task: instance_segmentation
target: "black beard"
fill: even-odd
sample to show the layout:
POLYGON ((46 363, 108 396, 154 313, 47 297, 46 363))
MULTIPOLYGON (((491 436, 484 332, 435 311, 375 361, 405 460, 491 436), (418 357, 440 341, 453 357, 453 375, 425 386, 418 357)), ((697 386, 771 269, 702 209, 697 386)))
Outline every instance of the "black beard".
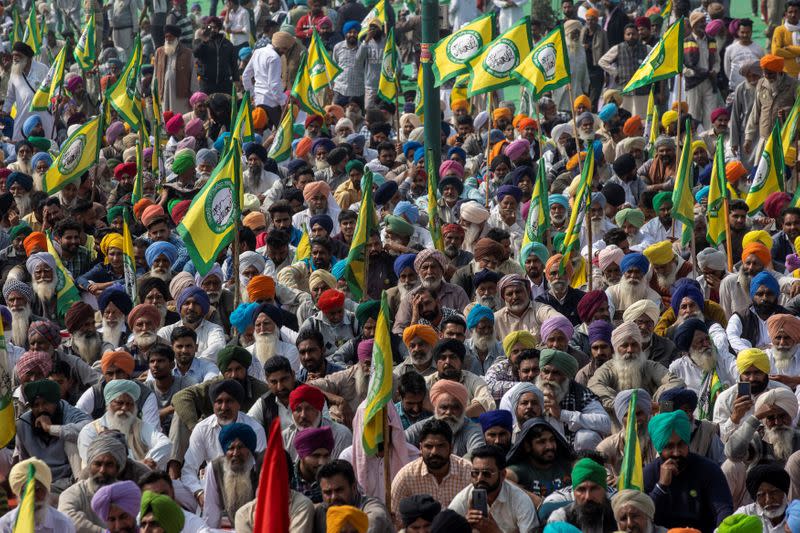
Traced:
POLYGON ((573 504, 572 509, 567 511, 567 521, 575 525, 582 530, 592 530, 597 529, 598 525, 602 525, 603 531, 612 531, 615 523, 613 512, 609 501, 606 498, 603 503, 598 503, 590 501, 582 505, 573 504))
POLYGON ((772 302, 765 302, 761 304, 753 304, 756 314, 763 319, 764 319, 774 313, 777 309, 777 304, 772 302))

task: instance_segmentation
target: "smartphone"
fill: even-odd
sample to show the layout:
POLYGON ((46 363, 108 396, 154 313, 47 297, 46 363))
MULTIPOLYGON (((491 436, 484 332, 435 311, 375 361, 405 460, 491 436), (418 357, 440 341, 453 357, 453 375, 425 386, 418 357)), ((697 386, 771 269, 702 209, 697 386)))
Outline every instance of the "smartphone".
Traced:
POLYGON ((744 396, 751 396, 751 384, 748 382, 737 382, 737 396, 741 397, 744 396))
POLYGON ((476 510, 480 510, 484 517, 488 516, 488 501, 486 489, 476 488, 472 492, 472 501, 471 508, 476 510))
POLYGON ((664 401, 659 402, 659 412, 662 413, 669 413, 674 411, 674 405, 672 401, 668 400, 664 401))

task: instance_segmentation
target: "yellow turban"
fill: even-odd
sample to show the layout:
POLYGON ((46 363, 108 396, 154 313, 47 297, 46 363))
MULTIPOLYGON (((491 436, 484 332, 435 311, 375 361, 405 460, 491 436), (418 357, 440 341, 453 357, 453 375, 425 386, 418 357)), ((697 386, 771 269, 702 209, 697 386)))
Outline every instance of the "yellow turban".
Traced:
POLYGON ((536 338, 529 332, 524 330, 520 330, 509 333, 503 340, 502 345, 505 353, 508 355, 513 347, 518 344, 522 344, 525 349, 532 349, 536 347, 536 338))
POLYGON ((666 111, 662 116, 661 123, 663 128, 666 129, 673 123, 677 122, 678 118, 678 113, 675 111, 666 111))
POLYGON ((794 240, 794 244, 793 242, 796 251, 799 250, 800 250, 800 236, 799 236, 794 240))
POLYGON ((338 533, 345 524, 349 525, 353 527, 360 533, 366 533, 369 525, 369 520, 367 515, 356 507, 345 505, 336 505, 328 508, 326 516, 326 530, 332 533, 338 533))
POLYGON ((591 101, 587 96, 582 94, 578 96, 575 100, 573 105, 573 109, 575 109, 582 104, 587 110, 591 110, 592 106, 591 101))
POLYGON ((766 231, 762 230, 753 230, 745 234, 742 241, 742 245, 743 247, 753 242, 760 242, 769 249, 771 249, 773 244, 773 240, 770 235, 766 231))
POLYGON ((8 478, 9 483, 12 490, 19 498, 21 496, 28 478, 29 468, 32 464, 34 468, 34 479, 39 482, 49 491, 52 483, 52 475, 50 469, 46 463, 36 458, 30 458, 16 464, 10 471, 8 478))
POLYGON ((707 152, 709 151, 705 142, 700 140, 697 140, 691 143, 691 152, 693 156, 697 149, 701 149, 707 152))
POLYGON ((438 336, 436 332, 431 326, 417 324, 406 327, 403 332, 403 341, 406 346, 416 337, 420 338, 428 345, 433 346, 438 342, 438 336))
POLYGON ((767 374, 770 372, 770 361, 765 351, 755 348, 749 348, 742 351, 737 355, 736 362, 737 369, 740 374, 744 373, 749 367, 754 366, 761 371, 767 374))
POLYGON ((100 250, 105 257, 105 263, 108 264, 109 263, 108 252, 111 247, 123 250, 123 237, 117 233, 113 232, 108 234, 100 241, 100 250))
POLYGON ((646 247, 643 253, 652 264, 658 266, 667 264, 675 258, 675 253, 669 240, 664 240, 646 247))
POLYGON ((337 284, 337 280, 331 273, 326 270, 322 269, 318 269, 310 274, 309 279, 309 287, 312 288, 316 286, 318 282, 322 282, 330 289, 335 289, 337 284))

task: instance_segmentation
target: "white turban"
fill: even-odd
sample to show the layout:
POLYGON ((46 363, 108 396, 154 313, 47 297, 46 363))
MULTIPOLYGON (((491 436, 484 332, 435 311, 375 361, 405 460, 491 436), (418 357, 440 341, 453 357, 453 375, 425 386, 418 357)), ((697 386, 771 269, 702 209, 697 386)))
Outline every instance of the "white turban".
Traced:
POLYGON ((798 413, 798 400, 792 391, 786 388, 776 388, 767 391, 760 395, 756 401, 755 406, 755 414, 764 411, 768 411, 772 407, 776 407, 786 412, 793 421, 798 413))
POLYGON ((487 221, 490 215, 488 210, 477 202, 470 201, 462 204, 460 208, 460 218, 470 223, 481 224, 487 221))
POLYGON ((626 309, 623 314, 623 321, 632 323, 639 318, 644 315, 648 316, 652 320, 654 324, 658 322, 660 316, 659 307, 651 300, 646 299, 638 301, 626 309))

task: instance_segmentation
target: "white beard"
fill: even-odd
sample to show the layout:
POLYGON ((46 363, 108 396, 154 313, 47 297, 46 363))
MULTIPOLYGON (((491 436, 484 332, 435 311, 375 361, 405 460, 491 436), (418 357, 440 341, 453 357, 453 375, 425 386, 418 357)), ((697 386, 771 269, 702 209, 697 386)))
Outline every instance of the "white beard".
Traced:
POLYGON ((716 367, 716 356, 714 348, 708 348, 710 349, 700 351, 689 349, 689 356, 693 363, 697 366, 704 372, 710 372, 716 367))
POLYGON ((787 506, 785 499, 780 506, 776 508, 768 510, 763 508, 756 502, 756 513, 770 520, 773 520, 781 517, 785 514, 787 506))
POLYGON ((30 64, 30 60, 26 58, 18 62, 13 62, 11 68, 11 73, 18 75, 24 75, 26 70, 30 64))
POLYGON ((21 218, 22 217, 32 212, 31 203, 30 194, 26 193, 19 196, 15 196, 14 200, 18 210, 21 218))
POLYGON ((745 274, 741 268, 737 275, 739 285, 745 292, 745 293, 749 295, 750 285, 752 278, 752 276, 745 274))
POLYGON ((772 348, 772 352, 775 366, 778 371, 783 372, 787 371, 791 365, 796 349, 796 345, 788 350, 775 347, 772 348))
POLYGON ((138 347, 142 349, 146 349, 153 345, 157 340, 157 334, 153 332, 145 332, 141 333, 133 333, 134 341, 138 347))
POLYGON ((77 352, 84 361, 91 365, 100 358, 100 350, 102 343, 102 339, 96 331, 88 335, 79 331, 72 335, 72 343, 77 352))
POLYGON ((226 458, 223 463, 223 483, 222 488, 224 495, 225 510, 232 523, 238 509, 253 499, 254 493, 249 468, 244 468, 242 472, 237 472, 231 467, 228 459, 226 458))
POLYGON ((563 216, 557 216, 551 215, 551 221, 557 225, 559 226, 566 222, 567 216, 565 213, 563 216))
POLYGON ((115 347, 117 347, 125 324, 121 321, 117 322, 113 327, 103 317, 102 324, 103 333, 102 336, 103 342, 111 344, 115 347))
POLYGON ((441 277, 433 281, 422 280, 421 284, 423 288, 429 289, 433 291, 438 291, 441 286, 442 282, 442 278, 441 277))
POLYGON ((215 305, 219 303, 221 296, 221 291, 206 291, 207 295, 208 295, 209 301, 212 305, 215 305))
POLYGON ((32 287, 39 300, 43 302, 48 302, 55 294, 57 281, 54 275, 54 279, 49 282, 38 282, 34 280, 32 282, 32 287))
POLYGON ((604 231, 604 226, 602 218, 598 220, 591 219, 592 240, 595 241, 603 237, 604 231))
POLYGON ((424 356, 415 355, 414 353, 411 353, 410 356, 413 364, 420 366, 425 365, 430 363, 432 359, 432 352, 426 352, 424 356))
POLYGON ((794 429, 790 427, 765 428, 764 440, 768 443, 772 445, 776 458, 782 461, 786 461, 791 454, 796 450, 793 449, 794 429))
POLYGON ((469 226, 465 230, 465 236, 462 248, 467 251, 472 252, 474 243, 480 238, 483 228, 479 225, 473 223, 469 223, 469 226))
POLYGON ((420 285, 419 281, 411 283, 398 283, 398 293, 402 301, 408 294, 420 285))
POLYGON ((494 311, 495 311, 502 307, 502 302, 500 298, 496 294, 492 296, 481 297, 477 297, 475 303, 488 307, 494 311))
POLYGON ((269 359, 275 355, 275 351, 279 338, 279 333, 276 331, 272 333, 260 334, 254 334, 255 344, 254 355, 264 364, 269 359))
POLYGON ((168 283, 171 281, 172 277, 171 273, 167 271, 156 270, 155 268, 151 268, 150 272, 150 276, 160 279, 168 283))
POLYGON ((496 342, 494 334, 492 333, 488 335, 478 335, 477 333, 473 335, 473 347, 480 352, 488 352, 494 342, 496 342))
POLYGON ((177 45, 178 47, 178 42, 177 40, 173 42, 172 43, 164 41, 164 50, 166 55, 168 56, 172 56, 176 53, 177 45))
POLYGON ((638 301, 646 299, 648 288, 643 278, 637 285, 632 284, 623 276, 620 281, 619 285, 620 289, 617 293, 619 298, 619 309, 623 310, 626 309, 638 301))
POLYGON ((633 359, 625 359, 619 354, 615 352, 612 359, 618 384, 618 391, 641 388, 642 382, 642 371, 647 360, 644 354, 640 352, 639 356, 633 359))
POLYGON ((569 389, 569 380, 565 379, 560 385, 558 382, 544 380, 540 375, 536 377, 536 387, 544 392, 549 389, 555 397, 556 401, 560 403, 566 395, 569 389))
POLYGON ((360 364, 359 364, 355 372, 355 385, 356 397, 360 400, 364 400, 367 395, 369 386, 370 374, 366 372, 364 372, 360 364))
POLYGON ((127 436, 136 419, 136 417, 131 413, 121 411, 113 412, 109 409, 106 413, 106 420, 110 429, 119 431, 127 436))
POLYGON ((12 326, 11 330, 12 334, 12 340, 15 345, 19 347, 23 347, 26 345, 29 326, 30 317, 32 313, 30 304, 26 304, 22 310, 17 311, 11 310, 12 320, 12 326))
POLYGON ((435 417, 438 419, 446 422, 451 429, 454 436, 464 426, 466 419, 463 413, 460 417, 456 418, 450 415, 443 417, 435 417))
POLYGON ((673 268, 671 273, 666 276, 662 276, 661 274, 656 274, 656 278, 658 286, 664 289, 669 289, 674 283, 676 279, 677 267, 673 268))
POLYGON ((165 323, 165 319, 168 311, 166 304, 159 304, 155 307, 157 307, 159 312, 160 318, 160 326, 163 327, 165 323))
POLYGON ((595 136, 595 132, 591 131, 587 132, 582 129, 579 129, 579 139, 585 141, 594 140, 595 136))

